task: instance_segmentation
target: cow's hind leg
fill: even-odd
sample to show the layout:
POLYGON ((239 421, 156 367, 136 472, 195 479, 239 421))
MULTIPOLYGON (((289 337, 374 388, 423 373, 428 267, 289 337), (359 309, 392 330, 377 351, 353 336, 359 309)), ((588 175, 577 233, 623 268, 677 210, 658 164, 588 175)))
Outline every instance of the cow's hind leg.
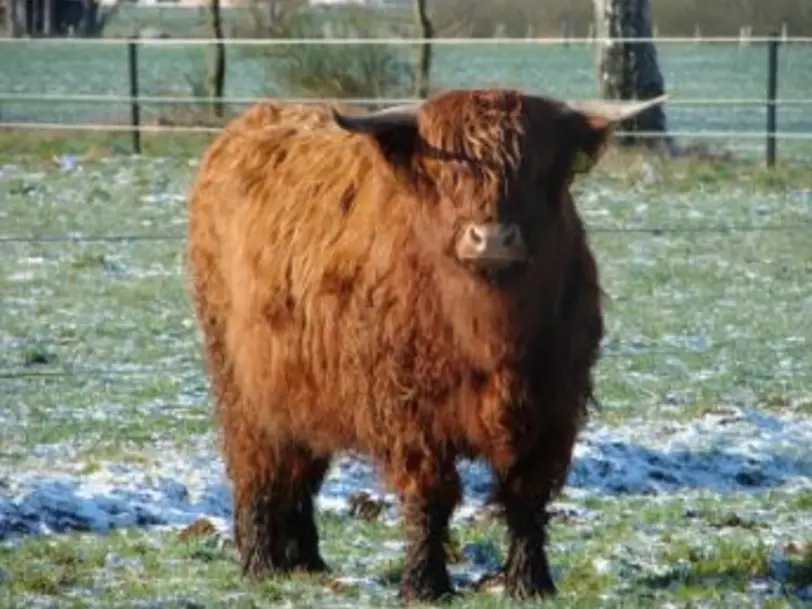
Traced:
POLYGON ((203 332, 207 366, 211 376, 219 423, 222 427, 226 467, 233 486, 234 520, 234 534, 244 573, 255 580, 294 569, 321 571, 327 569, 318 551, 318 535, 314 518, 314 495, 318 492, 329 465, 329 456, 317 456, 290 441, 281 430, 274 429, 272 438, 257 421, 255 405, 248 402, 235 378, 234 363, 229 356, 226 338, 228 316, 222 309, 222 295, 226 292, 211 242, 203 240, 199 236, 193 240, 189 255, 193 270, 195 311, 203 332))
POLYGON ((451 599, 454 594, 448 570, 445 546, 450 518, 461 496, 459 477, 453 459, 441 457, 435 454, 414 452, 402 459, 393 460, 386 463, 390 480, 400 495, 402 502, 407 545, 402 581, 402 597, 404 601, 430 602, 451 599))
POLYGON ((504 569, 506 595, 521 600, 555 595, 557 591, 550 572, 546 549, 547 504, 564 483, 568 472, 576 430, 576 425, 562 424, 554 426, 536 442, 536 448, 521 456, 512 467, 497 476, 496 500, 503 508, 509 535, 509 547, 504 569))
POLYGON ((280 475, 284 470, 278 459, 279 451, 273 448, 263 432, 255 426, 239 425, 233 420, 236 416, 226 421, 225 448, 227 465, 233 488, 234 518, 234 534, 243 574, 255 580, 261 580, 274 575, 290 571, 291 566, 286 549, 290 539, 287 522, 291 509, 291 502, 284 475, 280 475))
MULTIPOLYGON (((218 292, 209 283, 220 278, 217 274, 200 272, 195 275, 196 291, 196 313, 204 333, 206 358, 217 408, 217 419, 222 427, 224 459, 228 476, 231 480, 234 515, 234 537, 244 574, 259 580, 281 570, 286 570, 283 535, 287 529, 279 523, 283 510, 279 509, 281 493, 276 492, 279 480, 276 472, 279 468, 268 439, 254 419, 253 410, 246 402, 234 375, 233 363, 228 356, 226 341, 226 322, 205 297, 209 291, 218 292)), ((202 268, 213 268, 213 262, 201 251, 193 250, 193 257, 202 268)))
MULTIPOLYGON (((225 464, 231 482, 234 512, 234 537, 244 574, 258 580, 291 568, 285 552, 288 529, 285 525, 285 515, 288 510, 284 477, 279 475, 284 469, 279 462, 280 451, 275 447, 255 419, 255 410, 246 401, 235 378, 233 364, 228 356, 225 338, 226 324, 205 299, 198 298, 196 303, 198 316, 204 331, 207 361, 217 405, 217 417, 222 427, 225 464)), ((205 294, 207 289, 203 280, 210 277, 202 273, 198 278, 197 294, 205 294)))
POLYGON ((294 569, 311 572, 325 572, 329 570, 320 553, 318 532, 315 516, 315 500, 328 469, 330 461, 329 457, 317 457, 302 449, 295 458, 291 491, 293 498, 293 510, 289 524, 293 537, 292 542, 289 546, 289 558, 294 569))
MULTIPOLYGON (((255 579, 295 569, 317 572, 327 568, 319 553, 314 511, 314 501, 329 466, 329 456, 318 456, 285 438, 276 430, 272 439, 256 420, 255 411, 246 401, 234 377, 233 365, 227 356, 225 340, 225 323, 205 299, 199 297, 196 301, 198 317, 204 330, 206 355, 217 406, 218 419, 222 426, 226 467, 233 486, 234 534, 244 573, 255 579)), ((198 277, 197 293, 204 294, 208 287, 198 277)))
POLYGON ((244 574, 252 579, 261 580, 274 575, 288 573, 295 570, 313 572, 327 571, 327 566, 319 553, 319 540, 315 517, 314 501, 329 465, 329 458, 312 456, 307 450, 295 448, 280 449, 269 442, 256 438, 257 431, 252 431, 251 446, 247 446, 246 437, 242 436, 240 454, 230 461, 231 476, 234 485, 235 521, 235 537, 244 574))

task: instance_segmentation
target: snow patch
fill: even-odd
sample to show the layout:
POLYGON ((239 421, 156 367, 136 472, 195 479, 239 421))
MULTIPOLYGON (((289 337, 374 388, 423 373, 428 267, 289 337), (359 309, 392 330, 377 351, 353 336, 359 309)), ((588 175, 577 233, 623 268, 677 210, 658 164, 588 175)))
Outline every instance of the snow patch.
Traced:
MULTIPOLYGON (((594 426, 584 432, 578 444, 567 490, 570 497, 625 495, 664 495, 696 491, 710 491, 718 494, 762 492, 779 487, 789 490, 812 489, 812 419, 789 414, 769 415, 733 408, 728 414, 710 414, 689 423, 631 421, 619 427, 594 426)), ((27 467, 0 472, 0 539, 77 530, 105 532, 124 527, 180 527, 205 516, 226 533, 233 516, 230 487, 212 437, 201 438, 194 451, 157 450, 161 457, 152 463, 84 463, 65 459, 58 447, 38 451, 39 459, 32 456, 27 467), (43 465, 47 463, 68 463, 62 466, 43 465)), ((350 496, 362 490, 390 501, 393 507, 385 514, 388 519, 397 518, 398 507, 393 495, 382 489, 375 469, 365 459, 345 455, 335 461, 318 497, 319 509, 346 512, 350 496)), ((471 518, 488 500, 493 481, 487 466, 478 462, 462 462, 459 468, 465 491, 465 501, 456 512, 455 519, 471 518)), ((562 504, 558 507, 579 516, 579 506, 562 504)))

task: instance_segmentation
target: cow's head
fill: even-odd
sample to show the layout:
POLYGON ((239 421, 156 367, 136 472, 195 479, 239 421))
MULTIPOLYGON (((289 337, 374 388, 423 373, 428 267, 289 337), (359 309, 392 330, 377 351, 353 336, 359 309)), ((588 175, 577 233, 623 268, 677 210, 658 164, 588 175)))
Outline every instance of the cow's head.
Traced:
POLYGON ((623 121, 665 100, 665 96, 644 102, 577 104, 505 90, 448 92, 420 104, 396 107, 366 114, 348 116, 334 111, 334 119, 341 129, 370 136, 384 158, 403 177, 406 187, 414 189, 418 203, 425 209, 421 229, 429 241, 470 268, 490 274, 526 263, 546 231, 561 230, 561 224, 574 210, 568 187, 576 174, 589 172, 601 157, 611 133, 623 121))

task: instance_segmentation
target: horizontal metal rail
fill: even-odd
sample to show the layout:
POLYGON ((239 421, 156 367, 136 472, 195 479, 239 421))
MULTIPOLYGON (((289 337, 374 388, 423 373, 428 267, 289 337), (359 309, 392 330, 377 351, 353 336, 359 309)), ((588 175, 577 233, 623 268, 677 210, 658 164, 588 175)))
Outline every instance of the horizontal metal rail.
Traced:
MULTIPOLYGON (((225 38, 221 40, 210 38, 35 38, 31 39, 21 38, 0 37, 0 44, 27 46, 38 45, 100 45, 105 46, 135 43, 141 46, 207 46, 215 43, 230 46, 259 46, 323 45, 330 46, 355 45, 383 45, 404 46, 426 44, 449 46, 479 45, 486 46, 515 46, 519 45, 552 46, 635 43, 648 42, 670 44, 763 44, 777 38, 770 36, 730 36, 708 37, 683 36, 679 37, 635 37, 629 38, 567 37, 509 38, 502 37, 458 38, 439 37, 430 39, 399 37, 332 38, 322 37, 300 38, 225 38)), ((812 44, 812 36, 789 36, 780 38, 781 44, 812 44)))
MULTIPOLYGON (((0 130, 7 129, 57 131, 133 132, 134 127, 126 124, 74 123, 27 122, 0 121, 0 130)), ((701 139, 764 139, 764 131, 730 131, 706 130, 704 131, 669 131, 668 135, 675 137, 681 137, 701 139)), ((170 125, 155 125, 143 124, 136 128, 142 132, 165 133, 218 133, 222 131, 221 127, 170 125)), ((812 140, 812 132, 784 132, 775 132, 776 139, 807 141, 812 140)), ((637 132, 631 133, 619 131, 615 134, 620 137, 628 135, 637 138, 661 138, 663 134, 656 132, 637 132)))
MULTIPOLYGON (((113 95, 79 94, 67 95, 51 94, 7 93, 0 92, 0 102, 25 103, 76 103, 99 104, 128 103, 135 101, 145 104, 208 104, 214 101, 221 101, 227 104, 245 105, 266 102, 307 103, 320 104, 340 103, 351 105, 367 105, 371 104, 394 105, 420 102, 418 98, 344 98, 268 97, 225 97, 221 98, 200 96, 196 97, 170 96, 139 96, 135 98, 128 96, 113 95)), ((767 99, 743 98, 721 98, 717 99, 703 98, 669 98, 666 105, 695 106, 755 106, 762 107, 769 103, 767 99)), ((802 99, 777 99, 774 104, 784 106, 803 106, 812 105, 812 97, 802 99)), ((584 98, 570 101, 580 102, 599 101, 584 98)))

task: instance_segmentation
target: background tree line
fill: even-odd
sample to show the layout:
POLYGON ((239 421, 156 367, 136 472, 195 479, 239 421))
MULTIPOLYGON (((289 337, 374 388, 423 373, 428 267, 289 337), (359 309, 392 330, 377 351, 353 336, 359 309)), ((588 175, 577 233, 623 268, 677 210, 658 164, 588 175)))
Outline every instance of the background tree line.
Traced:
MULTIPOLYGON (((660 36, 694 36, 697 26, 703 36, 736 36, 742 26, 752 26, 752 35, 768 35, 787 23, 789 35, 804 36, 812 35, 812 0, 651 0, 651 9, 654 16, 654 24, 660 36)), ((451 35, 480 37, 493 35, 498 26, 501 30, 500 36, 523 37, 529 34, 537 37, 560 36, 565 27, 571 36, 586 37, 595 23, 592 0, 435 0, 432 7, 438 21, 454 21, 455 15, 468 14, 468 18, 460 24, 459 32, 451 35)))
MULTIPOLYGON (((434 25, 436 35, 446 37, 559 37, 564 33, 573 37, 585 37, 595 31, 593 0, 428 0, 427 7, 428 16, 434 25)), ((670 37, 706 36, 737 36, 742 27, 752 27, 752 35, 765 36, 777 31, 785 24, 789 35, 812 36, 812 0, 650 0, 654 21, 653 25, 658 35, 670 37)), ((230 9, 226 18, 229 23, 227 36, 251 37, 261 34, 279 36, 291 14, 305 12, 330 14, 339 17, 353 15, 356 19, 363 14, 378 24, 378 29, 366 28, 365 35, 417 35, 420 27, 414 18, 413 8, 410 4, 382 9, 365 9, 349 5, 309 11, 307 0, 250 0, 244 9, 230 9)))
MULTIPOLYGON (((205 18, 194 19, 195 10, 188 10, 192 18, 170 18, 170 13, 186 13, 183 9, 163 12, 151 6, 136 7, 130 2, 120 2, 121 11, 100 8, 98 0, 8 0, 0 3, 0 23, 8 35, 66 35, 69 27, 78 36, 126 35, 140 28, 158 29, 172 36, 194 37, 211 35, 205 18)), ((427 8, 438 35, 451 37, 532 36, 561 36, 565 31, 569 36, 586 37, 594 28, 592 0, 432 0, 427 8)), ((656 29, 661 36, 693 36, 697 29, 703 36, 735 36, 743 26, 752 26, 753 35, 768 35, 786 23, 789 35, 812 36, 812 0, 650 0, 656 29)), ((410 5, 380 10, 364 10, 354 6, 333 6, 329 10, 308 8, 307 0, 247 0, 245 5, 223 11, 224 37, 256 36, 257 15, 262 16, 266 27, 276 31, 265 32, 280 35, 276 17, 298 12, 340 14, 365 12, 387 23, 383 29, 369 35, 414 34, 418 29, 410 5)))

